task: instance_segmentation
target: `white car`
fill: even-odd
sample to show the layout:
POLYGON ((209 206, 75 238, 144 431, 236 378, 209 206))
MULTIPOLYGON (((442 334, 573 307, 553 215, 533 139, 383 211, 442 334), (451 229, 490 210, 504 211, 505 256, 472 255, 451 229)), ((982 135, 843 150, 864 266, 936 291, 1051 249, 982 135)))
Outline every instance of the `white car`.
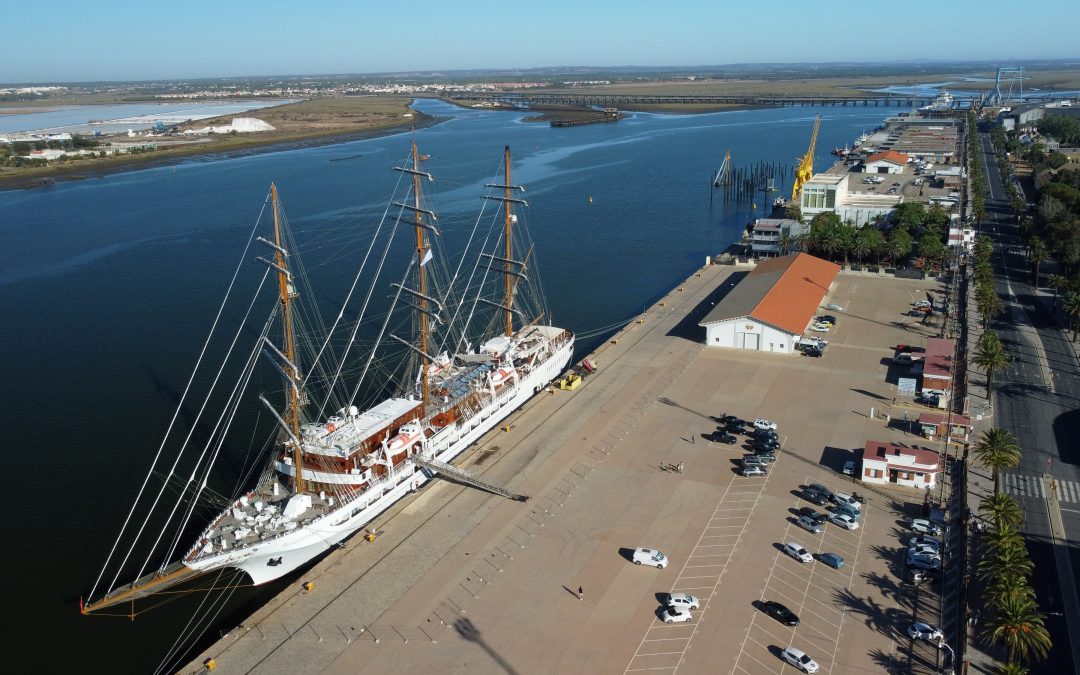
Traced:
POLYGON ((859 523, 853 518, 850 515, 838 513, 833 513, 829 515, 829 521, 836 525, 848 530, 853 530, 858 529, 859 523))
POLYGON ((809 563, 813 561, 812 555, 803 547, 797 543, 793 542, 788 542, 783 545, 784 552, 802 563, 809 563))
POLYGON ((838 505, 843 505, 855 511, 861 511, 861 504, 851 496, 847 494, 838 492, 833 494, 833 502, 838 505))
POLYGON ((668 595, 667 603, 669 607, 681 607, 691 610, 695 610, 699 608, 700 602, 696 596, 684 593, 673 593, 668 595))
POLYGON ((908 551, 908 555, 923 555, 931 557, 940 557, 941 552, 938 546, 922 542, 909 547, 908 551))
POLYGON ((758 418, 754 420, 753 425, 756 429, 765 430, 771 430, 775 431, 778 427, 776 423, 770 420, 762 418, 758 418))
POLYGON ((669 624, 679 622, 690 622, 692 619, 690 612, 687 608, 681 607, 666 607, 661 614, 661 618, 664 622, 669 624))
POLYGON ((811 674, 819 671, 819 665, 803 651, 793 647, 787 647, 781 653, 783 660, 805 673, 811 674))
POLYGON ((907 633, 912 640, 918 639, 935 642, 940 642, 943 638, 943 633, 940 629, 922 622, 914 622, 908 628, 907 633))
POLYGON ((909 527, 913 531, 923 534, 927 534, 935 536, 940 536, 942 532, 941 528, 938 524, 925 519, 913 519, 909 527))
POLYGON ((657 567, 658 569, 662 569, 666 567, 668 563, 668 559, 661 551, 645 548, 638 548, 634 551, 632 559, 636 565, 647 564, 657 567))
POLYGON ((744 463, 741 472, 742 476, 747 477, 767 475, 767 471, 762 465, 751 463, 744 463))
POLYGON ((941 540, 924 535, 918 535, 912 538, 906 543, 910 547, 925 545, 930 546, 940 550, 942 544, 941 540))
POLYGON ((811 332, 828 333, 831 328, 830 324, 825 323, 821 322, 818 322, 813 324, 810 328, 811 332))

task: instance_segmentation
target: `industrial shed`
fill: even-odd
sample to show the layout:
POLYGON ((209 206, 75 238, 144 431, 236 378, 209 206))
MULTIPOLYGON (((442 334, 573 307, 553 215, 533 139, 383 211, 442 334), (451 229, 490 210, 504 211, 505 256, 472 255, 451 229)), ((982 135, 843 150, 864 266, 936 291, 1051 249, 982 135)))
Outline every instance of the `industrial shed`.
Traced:
POLYGON ((798 339, 806 328, 829 290, 839 269, 838 265, 804 253, 799 253, 772 259, 759 264, 698 323, 705 328, 707 346, 785 353, 795 353, 798 339))

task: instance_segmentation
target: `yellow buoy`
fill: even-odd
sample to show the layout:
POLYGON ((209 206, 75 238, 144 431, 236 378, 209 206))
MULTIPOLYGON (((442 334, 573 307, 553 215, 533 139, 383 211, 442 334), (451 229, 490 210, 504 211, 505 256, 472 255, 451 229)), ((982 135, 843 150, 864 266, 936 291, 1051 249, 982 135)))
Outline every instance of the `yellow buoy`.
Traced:
POLYGON ((593 199, 591 195, 589 197, 589 203, 591 204, 593 203, 593 199))
POLYGON ((216 660, 212 658, 208 658, 203 662, 204 668, 208 671, 213 671, 217 668, 216 660))

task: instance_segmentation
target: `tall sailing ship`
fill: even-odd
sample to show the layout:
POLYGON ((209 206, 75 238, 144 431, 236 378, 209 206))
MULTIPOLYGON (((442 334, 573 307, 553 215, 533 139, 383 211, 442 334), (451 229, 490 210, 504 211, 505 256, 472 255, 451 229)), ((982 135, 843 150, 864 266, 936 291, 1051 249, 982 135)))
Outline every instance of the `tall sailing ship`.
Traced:
MULTIPOLYGON (((241 377, 215 427, 214 439, 199 449, 189 478, 166 480, 155 497, 145 482, 82 612, 87 614, 152 595, 202 574, 226 568, 241 569, 254 584, 266 583, 298 569, 360 530, 391 505, 441 473, 455 473, 450 461, 561 374, 573 356, 574 336, 570 331, 544 324, 544 304, 531 263, 532 245, 521 246, 516 212, 528 204, 518 196, 525 189, 512 183, 510 149, 504 151, 501 182, 485 186, 499 209, 486 235, 477 235, 480 218, 452 276, 435 276, 439 233, 437 216, 422 197, 422 183, 433 180, 413 142, 407 165, 396 167, 408 198, 390 202, 391 231, 409 230, 415 246, 405 272, 389 283, 379 281, 392 246, 386 241, 373 282, 349 336, 344 354, 333 360, 331 338, 345 314, 344 306, 306 369, 298 349, 297 304, 300 300, 291 240, 275 186, 271 186, 272 239, 252 237, 267 249, 265 279, 277 288, 271 319, 265 320, 241 377), (284 405, 274 405, 263 395, 257 396, 277 425, 266 446, 265 468, 253 487, 224 505, 186 551, 165 539, 160 523, 190 532, 197 504, 208 496, 207 479, 256 364, 268 360, 284 382, 284 405), (367 357, 348 359, 376 285, 390 289, 390 304, 367 357), (364 384, 379 351, 393 346, 408 358, 395 380, 364 384), (355 404, 363 389, 394 393, 364 410, 355 404), (403 338, 392 331, 390 316, 406 314, 415 334, 403 338), (323 374, 324 390, 347 392, 316 403, 313 373, 323 374), (170 485, 181 493, 180 499, 152 521, 151 512, 160 512, 170 485), (346 373, 362 370, 355 383, 343 384, 346 373), (138 551, 152 551, 142 566, 134 561, 138 551), (135 544, 149 532, 157 539, 149 546, 135 544), (280 324, 280 340, 271 339, 272 325, 280 324), (123 573, 137 581, 120 583, 123 573), (473 239, 486 242, 470 250, 473 239)), ((160 475, 168 461, 159 450, 150 473, 160 475)), ((373 236, 362 267, 380 257, 373 236)), ((176 477, 178 464, 174 462, 167 475, 176 477)))

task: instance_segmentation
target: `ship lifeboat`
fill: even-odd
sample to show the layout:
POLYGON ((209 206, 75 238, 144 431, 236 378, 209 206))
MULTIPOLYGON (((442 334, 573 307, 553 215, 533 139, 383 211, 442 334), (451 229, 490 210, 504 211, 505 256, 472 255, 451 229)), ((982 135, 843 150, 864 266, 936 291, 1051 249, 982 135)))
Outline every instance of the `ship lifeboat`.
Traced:
POLYGON ((491 374, 491 381, 492 385, 499 385, 510 379, 514 378, 516 375, 515 371, 511 369, 498 369, 491 374))
POLYGON ((402 426, 398 434, 392 438, 387 442, 387 448, 391 455, 396 455, 405 449, 410 447, 423 439, 423 431, 419 424, 410 423, 402 426))

